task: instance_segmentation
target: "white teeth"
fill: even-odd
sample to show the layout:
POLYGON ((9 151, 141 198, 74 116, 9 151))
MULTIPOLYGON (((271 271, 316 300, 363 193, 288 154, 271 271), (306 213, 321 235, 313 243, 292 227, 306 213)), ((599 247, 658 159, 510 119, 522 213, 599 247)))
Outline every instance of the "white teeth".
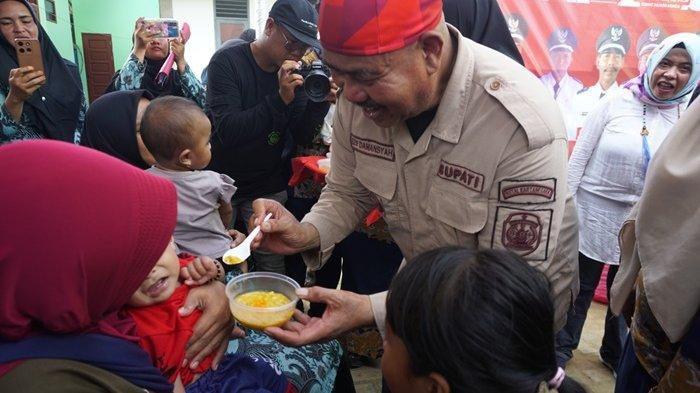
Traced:
POLYGON ((379 111, 377 107, 370 108, 364 107, 366 108, 363 108, 365 115, 369 117, 370 118, 375 118, 379 112, 379 111))

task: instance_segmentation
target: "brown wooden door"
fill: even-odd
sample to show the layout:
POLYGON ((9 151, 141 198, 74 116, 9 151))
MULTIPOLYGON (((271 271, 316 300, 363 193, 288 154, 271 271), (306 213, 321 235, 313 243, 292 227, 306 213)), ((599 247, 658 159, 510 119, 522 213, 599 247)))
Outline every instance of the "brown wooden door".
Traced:
POLYGON ((88 89, 89 101, 92 102, 104 93, 114 74, 114 65, 111 34, 82 33, 82 37, 88 89))

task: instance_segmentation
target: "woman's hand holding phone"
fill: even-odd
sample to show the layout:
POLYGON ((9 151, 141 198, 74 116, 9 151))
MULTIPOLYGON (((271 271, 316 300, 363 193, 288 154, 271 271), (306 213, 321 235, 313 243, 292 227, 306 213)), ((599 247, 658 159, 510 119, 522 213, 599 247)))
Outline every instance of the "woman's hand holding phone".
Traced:
POLYGON ((46 77, 42 71, 34 71, 32 65, 18 68, 11 69, 9 76, 9 90, 8 95, 5 101, 6 108, 15 121, 19 121, 21 117, 24 102, 36 92, 40 87, 46 83, 46 77))
POLYGON ((138 57, 141 62, 143 62, 148 44, 155 39, 158 38, 158 33, 150 30, 148 24, 142 16, 136 20, 134 34, 134 54, 138 57))
POLYGON ((35 71, 32 66, 26 66, 24 67, 16 68, 10 70, 9 81, 10 88, 8 96, 12 96, 13 98, 21 101, 25 101, 46 82, 46 77, 42 70, 35 71))
POLYGON ((170 49, 175 56, 175 60, 179 73, 182 74, 185 72, 185 68, 187 64, 185 58, 185 45, 180 38, 170 41, 170 49))

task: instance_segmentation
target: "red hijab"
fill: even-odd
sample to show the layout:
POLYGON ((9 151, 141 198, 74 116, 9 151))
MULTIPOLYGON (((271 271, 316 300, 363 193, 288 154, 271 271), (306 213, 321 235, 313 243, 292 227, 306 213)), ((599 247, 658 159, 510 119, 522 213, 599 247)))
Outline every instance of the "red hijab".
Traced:
POLYGON ((3 222, 0 226, 0 340, 14 341, 41 334, 61 334, 96 333, 134 340, 134 323, 120 311, 148 274, 167 247, 176 222, 176 191, 171 183, 95 150, 56 141, 16 142, 0 148, 0 181, 3 191, 0 213, 3 222))

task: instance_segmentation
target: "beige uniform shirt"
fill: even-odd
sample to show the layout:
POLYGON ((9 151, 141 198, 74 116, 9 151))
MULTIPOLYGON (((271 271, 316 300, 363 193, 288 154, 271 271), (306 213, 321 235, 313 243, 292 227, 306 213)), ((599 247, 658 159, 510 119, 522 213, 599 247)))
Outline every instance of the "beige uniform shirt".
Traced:
MULTIPOLYGON (((435 117, 418 141, 414 143, 404 123, 388 128, 380 128, 363 115, 361 108, 341 98, 337 107, 334 129, 331 170, 319 201, 302 221, 315 225, 320 235, 321 253, 306 253, 305 260, 310 269, 319 269, 336 244, 347 236, 378 200, 382 205, 390 232, 407 260, 434 248, 454 245, 477 248, 509 249, 524 257, 529 263, 544 272, 550 280, 556 309, 556 328, 563 326, 569 305, 578 288, 577 261, 577 223, 573 203, 568 204, 565 221, 567 147, 565 128, 557 104, 535 76, 507 57, 463 37, 451 27, 451 34, 458 37, 457 56, 453 71, 435 117), (565 237, 565 249, 556 245, 565 237)), ((376 323, 383 330, 385 293, 371 296, 376 323)))

